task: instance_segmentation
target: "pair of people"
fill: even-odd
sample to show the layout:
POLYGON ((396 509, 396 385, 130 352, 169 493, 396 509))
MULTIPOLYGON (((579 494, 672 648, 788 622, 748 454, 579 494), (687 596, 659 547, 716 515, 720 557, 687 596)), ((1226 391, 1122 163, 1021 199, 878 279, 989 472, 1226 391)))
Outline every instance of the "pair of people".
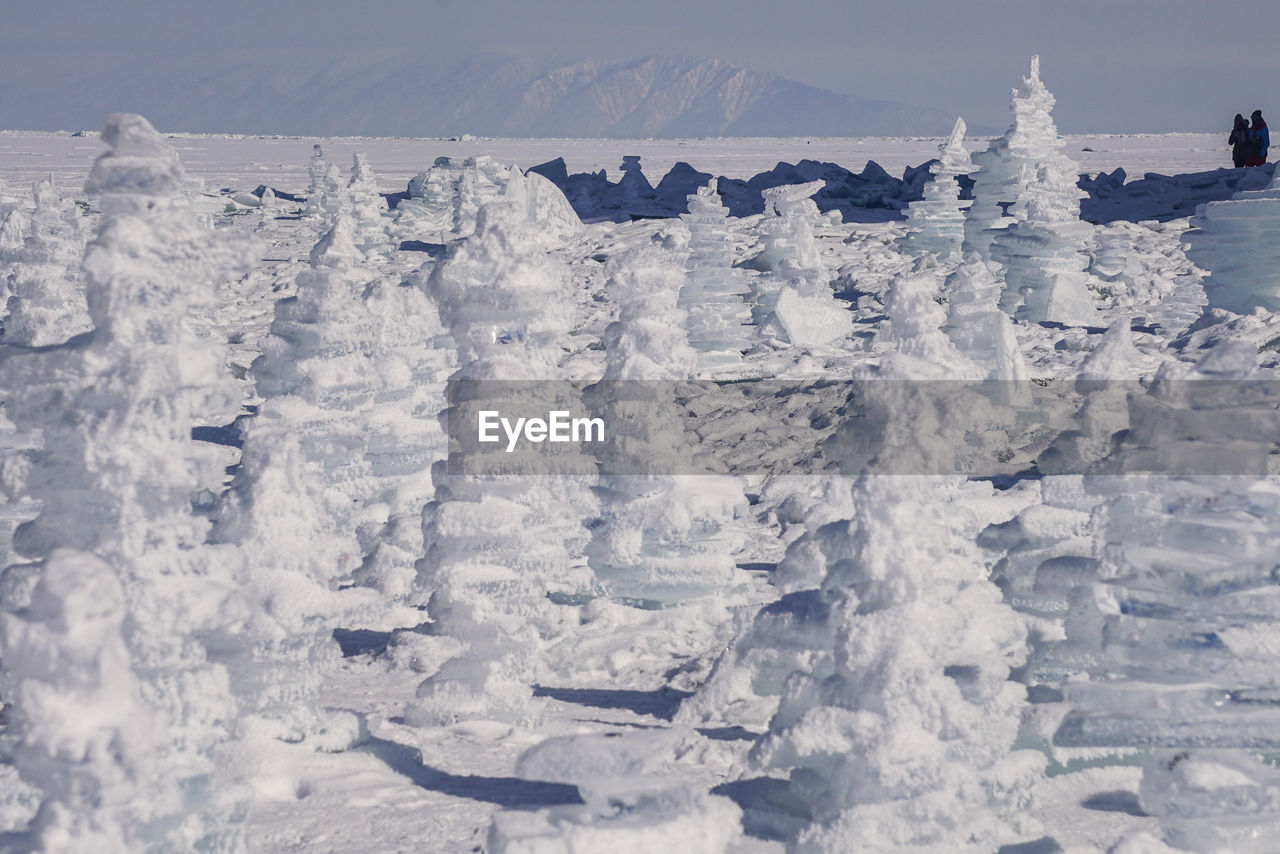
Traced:
POLYGON ((1236 168, 1265 165, 1269 146, 1269 130, 1260 110, 1256 110, 1251 114, 1252 124, 1245 120, 1240 113, 1235 116, 1234 127, 1228 141, 1232 148, 1233 163, 1236 168))

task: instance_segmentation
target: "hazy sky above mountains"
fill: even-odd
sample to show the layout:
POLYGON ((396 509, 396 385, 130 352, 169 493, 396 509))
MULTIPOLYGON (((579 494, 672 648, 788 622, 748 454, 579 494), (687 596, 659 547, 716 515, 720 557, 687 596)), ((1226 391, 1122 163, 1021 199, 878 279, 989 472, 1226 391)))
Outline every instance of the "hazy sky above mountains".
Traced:
MULTIPOLYGON (((612 61, 657 54, 718 58, 829 90, 963 113, 971 122, 1002 127, 1008 123, 1008 94, 1034 52, 1042 56, 1042 76, 1059 101, 1055 114, 1064 132, 1120 131, 1229 130, 1231 115, 1259 108, 1280 114, 1280 102, 1269 104, 1280 63, 1273 36, 1280 28, 1280 5, 1271 0, 1239 0, 1225 5, 1199 0, 902 0, 891 2, 847 0, 646 0, 637 3, 618 0, 367 0, 360 6, 335 0, 214 0, 196 3, 161 0, 56 0, 47 4, 0 0, 0 84, 39 90, 69 86, 101 69, 131 63, 140 82, 179 63, 215 70, 249 54, 271 58, 286 73, 306 56, 369 58, 385 52, 413 50, 445 67, 482 53, 571 62, 589 57, 612 61)), ((21 115, 0 116, 0 127, 30 127, 21 115)))

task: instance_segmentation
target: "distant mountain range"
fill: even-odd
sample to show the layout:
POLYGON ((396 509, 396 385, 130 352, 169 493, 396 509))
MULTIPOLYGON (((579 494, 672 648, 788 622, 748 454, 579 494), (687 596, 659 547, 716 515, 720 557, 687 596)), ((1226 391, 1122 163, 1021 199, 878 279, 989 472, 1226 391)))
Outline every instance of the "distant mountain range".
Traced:
POLYGON ((441 72, 410 53, 367 60, 289 61, 269 54, 237 58, 211 74, 177 67, 168 74, 124 64, 75 83, 48 88, 26 85, 0 90, 0 120, 22 117, 22 128, 73 129, 96 126, 108 111, 127 110, 144 113, 159 128, 178 131, 317 135, 435 136, 578 137, 822 136, 946 135, 956 117, 943 111, 835 93, 720 61, 675 57, 651 57, 623 63, 584 61, 548 68, 508 59, 479 58, 441 72))

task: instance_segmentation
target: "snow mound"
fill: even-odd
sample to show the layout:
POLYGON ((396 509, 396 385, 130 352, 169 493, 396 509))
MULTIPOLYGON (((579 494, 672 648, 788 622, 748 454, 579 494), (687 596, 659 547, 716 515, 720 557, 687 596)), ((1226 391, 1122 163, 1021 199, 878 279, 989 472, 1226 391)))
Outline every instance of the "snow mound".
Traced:
POLYGON ((647 852, 658 850, 695 854, 726 852, 741 836, 741 810, 726 798, 702 794, 678 777, 662 773, 679 745, 680 735, 672 731, 645 731, 550 738, 521 756, 516 773, 525 779, 570 783, 577 787, 586 805, 551 808, 532 813, 504 812, 496 815, 488 836, 488 849, 496 854, 571 854, 578 851, 647 852))

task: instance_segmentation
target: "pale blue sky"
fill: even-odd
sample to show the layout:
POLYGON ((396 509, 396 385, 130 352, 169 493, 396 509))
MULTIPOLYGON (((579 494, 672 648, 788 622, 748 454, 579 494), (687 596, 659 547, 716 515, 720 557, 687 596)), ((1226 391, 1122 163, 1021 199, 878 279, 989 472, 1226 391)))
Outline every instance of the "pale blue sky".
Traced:
MULTIPOLYGON (((1058 98, 1057 121, 1065 132, 1205 130, 1228 128, 1233 113, 1272 107, 1268 100, 1280 79, 1280 3, 1243 0, 1222 4, 1198 0, 879 0, 810 0, 714 2, 710 0, 523 0, 366 0, 360 13, 352 2, 281 0, 165 0, 49 0, 0 0, 0 81, 8 94, 47 90, 52 94, 104 69, 127 65, 137 87, 178 64, 211 72, 250 56, 287 74, 314 59, 413 50, 443 67, 481 53, 538 59, 626 59, 664 53, 723 59, 842 93, 899 101, 964 114, 971 122, 1003 127, 1008 123, 1008 94, 1033 52, 1042 55, 1043 78, 1058 98)), ((42 117, 37 105, 1 100, 0 127, 38 127, 42 117)), ((85 115, 82 126, 95 126, 101 117, 85 115)))

